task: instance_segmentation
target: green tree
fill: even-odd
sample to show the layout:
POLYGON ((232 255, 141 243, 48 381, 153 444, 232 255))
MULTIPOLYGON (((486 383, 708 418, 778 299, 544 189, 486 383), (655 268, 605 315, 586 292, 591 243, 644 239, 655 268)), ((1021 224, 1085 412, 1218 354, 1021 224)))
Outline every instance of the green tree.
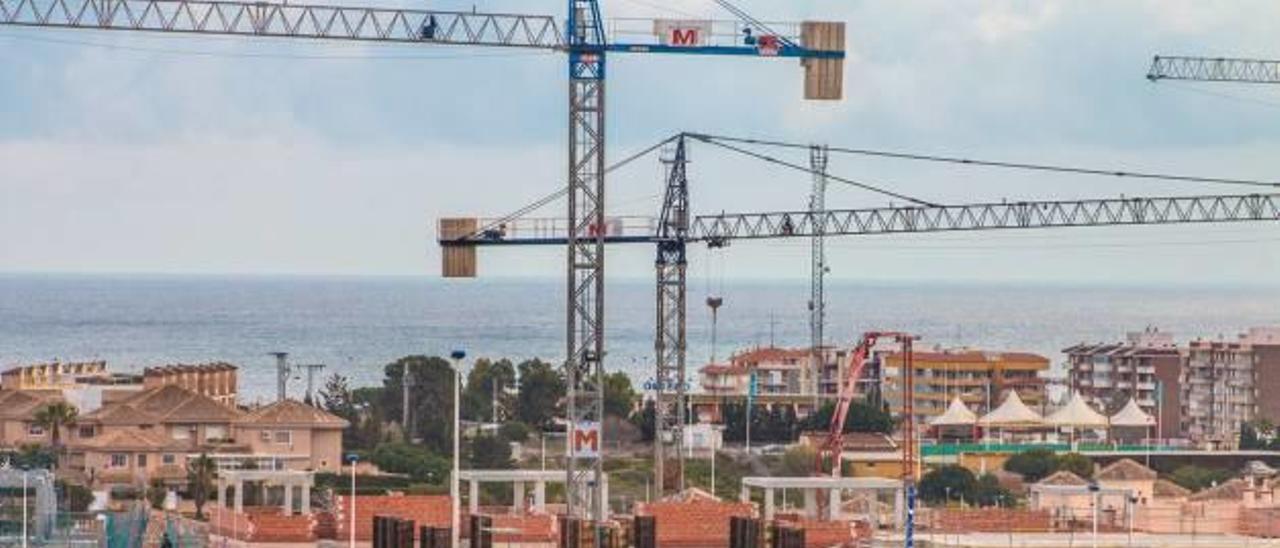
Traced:
POLYGON ((510 444, 499 437, 490 435, 479 435, 469 440, 466 457, 470 468, 480 470, 493 470, 510 469, 514 467, 510 444))
POLYGON ((450 362, 440 357, 409 356, 387 365, 384 370, 385 375, 381 397, 381 408, 385 418, 399 422, 403 419, 403 379, 407 369, 411 385, 410 406, 412 431, 405 431, 406 441, 414 442, 418 440, 430 451, 440 454, 450 453, 452 449, 453 408, 454 386, 454 374, 450 362))
POLYGON ((1179 466, 1169 477, 1170 480, 1179 485, 1193 491, 1198 491, 1221 483, 1230 479, 1234 474, 1229 470, 1203 467, 1192 465, 1179 466))
POLYGON ((1004 470, 1020 474, 1027 483, 1034 483, 1054 473, 1057 469, 1057 457, 1053 451, 1046 449, 1032 449, 1012 456, 1004 463, 1004 470))
POLYGON ((971 500, 977 481, 973 473, 967 468, 957 465, 946 465, 930 471, 924 475, 920 482, 919 489, 919 495, 925 502, 934 504, 952 500, 971 500))
POLYGON ((379 445, 370 455, 369 460, 383 471, 392 473, 408 475, 414 482, 442 483, 448 475, 452 465, 446 458, 430 453, 419 447, 405 443, 385 443, 379 445))
POLYGON ((652 442, 655 435, 656 406, 654 400, 646 400, 640 411, 631 416, 631 421, 640 432, 641 441, 646 442, 652 442))
POLYGON ((560 404, 566 393, 565 379, 554 367, 540 360, 534 359, 519 363, 519 388, 516 415, 520 421, 538 428, 549 426, 553 418, 559 415, 560 404))
MULTIPOLYGON (((844 428, 844 432, 875 433, 889 434, 893 432, 896 422, 888 411, 865 400, 852 401, 846 417, 844 428)), ((800 429, 804 431, 825 431, 829 429, 835 407, 834 403, 826 403, 815 412, 809 415, 800 425, 800 429)))
POLYGON ((164 503, 168 493, 168 489, 164 484, 162 480, 157 479, 153 479, 148 486, 144 496, 153 510, 164 510, 164 503))
POLYGON ((78 419, 78 409, 73 405, 64 401, 57 401, 48 404, 36 411, 33 417, 34 423, 49 431, 53 447, 58 451, 61 447, 61 435, 64 429, 75 425, 78 419))
POLYGON ((510 410, 513 404, 507 390, 516 386, 516 370, 512 363, 505 359, 494 362, 483 358, 476 361, 467 377, 463 396, 462 411, 464 418, 476 421, 490 421, 494 415, 493 405, 495 393, 497 397, 499 422, 504 417, 510 416, 510 410))
POLYGON ((1016 505, 1016 498, 1011 492, 1000 485, 998 480, 993 474, 987 473, 977 478, 972 490, 966 498, 979 506, 988 507, 992 506, 1009 507, 1016 505))
POLYGON ((632 385, 630 377, 626 373, 619 371, 605 376, 604 383, 604 403, 605 415, 627 419, 632 415, 638 396, 632 385))
POLYGON ((530 428, 522 422, 506 422, 499 429, 499 437, 509 442, 520 443, 527 441, 531 433, 530 428))
POLYGON ((1087 479, 1092 478, 1094 471, 1094 464, 1089 458, 1079 453, 1069 453, 1057 456, 1055 464, 1054 471, 1067 470, 1082 478, 1087 479))
POLYGON ((210 494, 214 488, 213 483, 217 475, 216 463, 203 452, 197 457, 187 461, 187 490, 194 503, 196 512, 195 517, 199 520, 204 520, 203 509, 209 498, 210 494))

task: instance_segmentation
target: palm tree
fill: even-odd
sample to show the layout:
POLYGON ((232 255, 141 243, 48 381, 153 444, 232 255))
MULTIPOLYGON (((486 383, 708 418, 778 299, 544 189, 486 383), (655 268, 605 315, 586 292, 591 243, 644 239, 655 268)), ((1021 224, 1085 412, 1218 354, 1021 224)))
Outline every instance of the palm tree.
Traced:
POLYGON ((213 483, 216 477, 216 466, 213 460, 203 453, 198 457, 187 461, 188 493, 193 499, 196 510, 196 519, 203 520, 203 508, 209 497, 210 492, 214 489, 213 483))
POLYGON ((78 418, 78 411, 75 406, 64 401, 59 401, 48 404, 36 411, 33 418, 35 423, 50 432, 52 444, 56 451, 61 445, 61 435, 63 428, 74 426, 78 418))

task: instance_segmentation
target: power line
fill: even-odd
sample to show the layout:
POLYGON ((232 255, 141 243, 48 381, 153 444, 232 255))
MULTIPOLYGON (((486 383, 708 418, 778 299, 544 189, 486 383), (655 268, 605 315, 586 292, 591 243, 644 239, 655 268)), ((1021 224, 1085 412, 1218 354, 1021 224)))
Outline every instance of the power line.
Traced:
MULTIPOLYGON (((842 147, 829 147, 829 152, 905 160, 999 168, 1113 177, 1236 185, 1272 188, 1280 187, 1280 182, 1243 179, 1195 176, 1092 168, 1084 167, 985 160, 904 152, 898 152, 842 147)), ((692 137, 714 144, 718 141, 793 149, 808 149, 812 145, 773 140, 747 138, 700 134, 688 134, 692 137)))
MULTIPOLYGON (((709 144, 723 148, 767 162, 797 170, 812 175, 817 174, 812 168, 789 162, 775 157, 716 141, 714 137, 696 134, 688 134, 688 136, 709 144)), ((829 180, 834 181, 884 195, 908 201, 915 204, 931 207, 937 207, 941 205, 916 198, 873 185, 856 181, 828 173, 823 174, 829 180)))

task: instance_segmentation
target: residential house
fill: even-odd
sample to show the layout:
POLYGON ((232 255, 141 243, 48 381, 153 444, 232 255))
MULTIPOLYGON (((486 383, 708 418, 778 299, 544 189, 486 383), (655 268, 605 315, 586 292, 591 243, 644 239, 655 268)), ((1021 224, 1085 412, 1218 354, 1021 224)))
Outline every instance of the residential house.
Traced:
POLYGON ((81 417, 76 432, 77 441, 83 441, 121 429, 158 430, 191 451, 220 451, 233 444, 232 426, 243 413, 236 409, 177 385, 161 385, 138 393, 117 403, 109 405, 81 417))
POLYGON ((346 420, 296 400, 286 399, 249 411, 235 421, 236 441, 247 446, 248 452, 258 455, 270 455, 279 459, 290 469, 339 472, 342 464, 342 432, 348 425, 346 420))
POLYGON ((52 403, 63 400, 60 394, 57 390, 1 390, 0 395, 0 448, 13 449, 32 444, 45 445, 51 442, 51 433, 33 421, 38 410, 52 403))
POLYGON ((159 480, 169 485, 183 485, 186 480, 186 464, 189 448, 187 444, 174 440, 157 429, 120 428, 111 430, 100 436, 78 439, 68 446, 68 453, 65 462, 70 473, 89 485, 102 488, 147 486, 154 480, 159 480))

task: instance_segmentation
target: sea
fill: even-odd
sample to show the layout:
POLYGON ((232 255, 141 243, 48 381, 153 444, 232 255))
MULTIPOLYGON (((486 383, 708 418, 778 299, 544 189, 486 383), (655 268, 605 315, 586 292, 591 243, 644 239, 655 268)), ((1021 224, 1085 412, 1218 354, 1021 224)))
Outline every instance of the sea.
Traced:
MULTIPOLYGON (((564 283, 554 279, 489 279, 453 281, 427 277, 230 276, 0 274, 0 367, 51 361, 105 360, 112 371, 128 372, 165 364, 225 361, 241 367, 241 398, 252 401, 275 397, 274 361, 269 352, 288 351, 292 364, 325 364, 319 377, 339 372, 356 385, 379 385, 386 364, 409 354, 441 355, 463 349, 468 363, 477 358, 541 359, 558 363, 564 359, 564 283)), ((1082 285, 832 281, 827 282, 827 344, 850 345, 865 330, 902 330, 922 336, 917 346, 1037 352, 1052 360, 1054 374, 1062 374, 1062 348, 1081 342, 1122 341, 1126 332, 1154 328, 1170 332, 1181 342, 1198 338, 1230 338, 1252 326, 1280 325, 1280 286, 1082 285)), ((727 281, 714 291, 725 299, 714 324, 702 288, 689 288, 689 362, 693 368, 741 349, 765 345, 808 346, 809 287, 806 281, 727 281)), ((607 283, 606 368, 627 372, 639 387, 653 379, 654 284, 641 280, 617 280, 607 283)), ((301 372, 290 383, 290 393, 300 398, 307 380, 301 372)))

